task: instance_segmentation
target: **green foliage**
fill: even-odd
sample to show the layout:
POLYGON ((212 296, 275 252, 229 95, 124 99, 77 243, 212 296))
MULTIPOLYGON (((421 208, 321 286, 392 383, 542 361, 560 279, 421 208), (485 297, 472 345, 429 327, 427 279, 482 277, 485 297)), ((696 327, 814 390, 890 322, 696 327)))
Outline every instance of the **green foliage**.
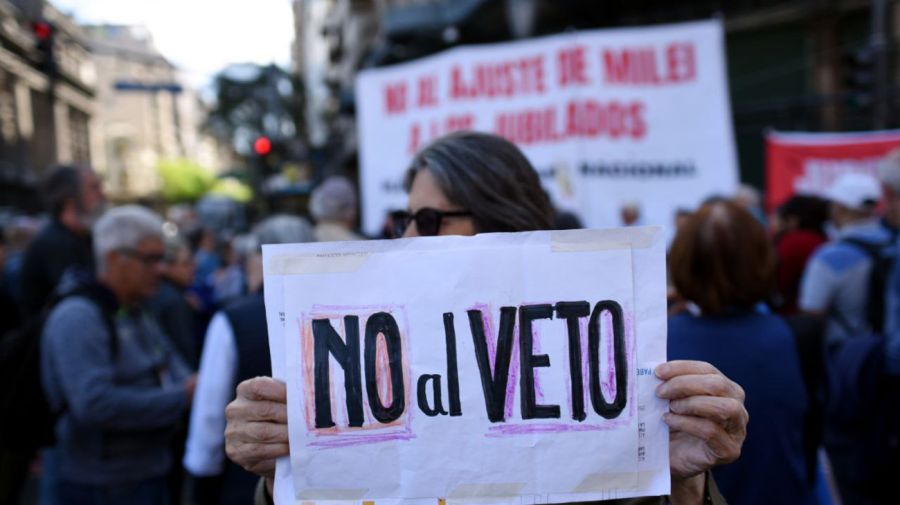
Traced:
POLYGON ((253 190, 246 184, 234 177, 226 177, 216 181, 208 192, 210 194, 227 197, 240 203, 247 203, 251 201, 253 197, 253 190))
POLYGON ((213 187, 216 178, 207 170, 195 162, 185 159, 177 159, 175 160, 164 160, 160 162, 157 168, 162 181, 162 195, 168 202, 194 202, 213 187))

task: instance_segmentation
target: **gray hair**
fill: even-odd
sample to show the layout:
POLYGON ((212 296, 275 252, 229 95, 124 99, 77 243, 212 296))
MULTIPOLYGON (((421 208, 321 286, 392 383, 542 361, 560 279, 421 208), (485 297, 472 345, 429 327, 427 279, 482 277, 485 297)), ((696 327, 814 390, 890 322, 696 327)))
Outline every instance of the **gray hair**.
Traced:
POLYGON ((553 228, 554 211, 547 195, 541 187, 539 176, 523 153, 512 143, 498 136, 474 132, 456 132, 443 137, 433 142, 417 154, 405 176, 405 187, 408 192, 418 171, 427 169, 434 178, 444 195, 452 202, 472 213, 476 232, 491 232, 545 230, 553 228))
POLYGON ((309 205, 310 212, 313 218, 318 221, 338 221, 355 219, 357 210, 357 200, 354 186, 349 179, 339 176, 331 176, 323 181, 311 194, 309 205))
POLYGON ((896 193, 900 193, 900 149, 895 149, 890 152, 881 162, 878 167, 878 177, 881 183, 891 188, 896 193))
POLYGON ((135 249, 143 240, 156 238, 163 241, 163 222, 155 213, 144 207, 136 205, 126 205, 106 211, 95 224, 93 230, 93 246, 98 272, 103 272, 105 268, 105 257, 109 252, 126 249, 135 249))
POLYGON ((306 219, 300 217, 282 214, 272 216, 257 224, 254 228, 252 233, 259 245, 273 244, 314 242, 315 238, 312 227, 306 219))

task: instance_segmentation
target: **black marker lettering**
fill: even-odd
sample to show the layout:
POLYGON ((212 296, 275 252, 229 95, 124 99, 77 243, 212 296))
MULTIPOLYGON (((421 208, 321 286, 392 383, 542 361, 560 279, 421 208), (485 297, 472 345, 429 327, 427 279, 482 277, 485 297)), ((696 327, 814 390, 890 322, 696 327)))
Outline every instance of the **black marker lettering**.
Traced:
POLYGON ((584 421, 586 417, 584 402, 584 390, 582 371, 581 340, 579 324, 579 318, 590 316, 590 304, 584 300, 577 302, 558 302, 555 307, 556 311, 556 317, 566 319, 568 332, 568 344, 571 384, 572 408, 572 418, 577 421, 584 421))
POLYGON ((474 343, 476 357, 479 369, 485 399, 487 414, 491 422, 501 422, 505 420, 505 410, 506 392, 512 349, 514 324, 516 312, 516 307, 501 307, 501 312, 499 332, 496 344, 496 352, 493 375, 492 374, 486 339, 482 312, 478 310, 471 310, 467 311, 474 343))
POLYGON ((418 405, 421 411, 431 418, 439 415, 447 415, 447 411, 444 410, 441 397, 441 376, 437 374, 427 374, 419 377, 417 384, 417 395, 418 405), (432 385, 434 401, 434 408, 429 407, 427 396, 427 383, 432 380, 432 385))
POLYGON ((550 367, 549 355, 543 354, 533 355, 533 321, 537 319, 548 319, 552 317, 553 307, 547 304, 523 306, 519 308, 520 321, 519 325, 520 335, 519 341, 521 374, 520 379, 520 402, 522 419, 551 418, 560 418, 560 407, 556 405, 540 405, 536 403, 534 367, 550 367))
POLYGON ((590 319, 589 328, 590 397, 595 411, 607 420, 618 417, 625 407, 627 399, 627 367, 625 351, 623 314, 621 306, 616 301, 607 300, 596 303, 590 319), (600 380, 600 354, 601 334, 600 327, 602 312, 608 312, 612 319, 616 392, 614 401, 610 403, 605 400, 601 391, 600 380))
POLYGON ((447 352, 447 370, 450 416, 462 416, 460 399, 456 341, 454 322, 454 318, 452 313, 448 312, 443 314, 447 352))
POLYGON ((359 324, 357 316, 345 316, 344 321, 346 336, 346 344, 339 336, 328 319, 318 319, 311 321, 314 340, 315 423, 316 428, 327 428, 335 426, 332 418, 329 361, 330 353, 344 370, 346 403, 350 427, 363 426, 362 393, 359 357, 359 324))
POLYGON ((397 419, 403 414, 405 407, 405 393, 400 332, 395 320, 391 315, 385 312, 379 312, 374 314, 367 320, 365 334, 365 347, 364 351, 366 386, 369 405, 373 415, 380 423, 387 424, 397 419), (382 403, 377 388, 376 367, 377 342, 379 334, 383 336, 386 344, 391 385, 391 407, 385 407, 382 403))

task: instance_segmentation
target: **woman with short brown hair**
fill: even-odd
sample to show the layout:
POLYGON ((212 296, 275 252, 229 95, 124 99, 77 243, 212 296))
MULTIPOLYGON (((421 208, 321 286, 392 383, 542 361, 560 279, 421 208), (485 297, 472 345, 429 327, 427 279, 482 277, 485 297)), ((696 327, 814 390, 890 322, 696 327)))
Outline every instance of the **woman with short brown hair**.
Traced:
POLYGON ((670 253, 671 276, 678 294, 688 301, 689 310, 669 319, 669 359, 691 359, 707 361, 745 389, 747 409, 752 422, 739 461, 712 469, 717 483, 729 504, 815 504, 813 489, 815 453, 805 452, 809 404, 793 334, 785 321, 768 311, 763 302, 774 286, 775 256, 765 230, 749 212, 729 201, 720 200, 703 205, 678 232, 670 253))

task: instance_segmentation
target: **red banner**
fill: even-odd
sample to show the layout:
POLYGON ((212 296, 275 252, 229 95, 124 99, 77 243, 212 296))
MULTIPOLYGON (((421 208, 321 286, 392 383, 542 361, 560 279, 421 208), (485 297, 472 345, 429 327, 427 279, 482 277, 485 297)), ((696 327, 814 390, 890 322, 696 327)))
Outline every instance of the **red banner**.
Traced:
POLYGON ((773 132, 767 135, 766 144, 767 205, 770 210, 781 204, 795 193, 822 195, 837 177, 847 172, 859 172, 877 176, 877 167, 882 158, 893 149, 900 147, 900 130, 852 133, 793 133, 773 132))

